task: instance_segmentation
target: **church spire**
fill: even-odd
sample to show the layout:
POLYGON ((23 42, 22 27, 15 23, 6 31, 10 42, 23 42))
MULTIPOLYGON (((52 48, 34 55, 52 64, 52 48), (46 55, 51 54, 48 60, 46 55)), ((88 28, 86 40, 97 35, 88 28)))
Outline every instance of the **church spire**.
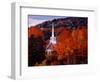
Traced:
POLYGON ((54 24, 52 22, 52 34, 50 38, 50 43, 55 44, 56 44, 56 37, 54 35, 54 24))
POLYGON ((54 24, 52 22, 52 37, 54 37, 54 24))

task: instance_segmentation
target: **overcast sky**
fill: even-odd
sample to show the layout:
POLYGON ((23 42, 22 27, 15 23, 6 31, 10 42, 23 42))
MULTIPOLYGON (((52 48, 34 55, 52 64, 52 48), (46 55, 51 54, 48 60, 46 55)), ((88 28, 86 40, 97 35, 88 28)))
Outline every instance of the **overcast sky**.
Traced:
POLYGON ((29 22, 28 26, 31 27, 29 26, 34 26, 45 21, 51 20, 59 18, 65 18, 65 16, 52 16, 40 15, 29 15, 28 18, 28 24, 29 22))

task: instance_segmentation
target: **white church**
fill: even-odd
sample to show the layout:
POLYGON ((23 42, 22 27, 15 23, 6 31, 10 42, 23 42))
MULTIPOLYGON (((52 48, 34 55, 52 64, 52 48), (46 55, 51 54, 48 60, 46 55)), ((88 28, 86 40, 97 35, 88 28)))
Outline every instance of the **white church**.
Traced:
POLYGON ((52 51, 54 51, 54 46, 56 45, 57 41, 57 40, 54 33, 54 24, 52 22, 52 34, 49 41, 48 45, 46 47, 46 55, 52 55, 52 51))

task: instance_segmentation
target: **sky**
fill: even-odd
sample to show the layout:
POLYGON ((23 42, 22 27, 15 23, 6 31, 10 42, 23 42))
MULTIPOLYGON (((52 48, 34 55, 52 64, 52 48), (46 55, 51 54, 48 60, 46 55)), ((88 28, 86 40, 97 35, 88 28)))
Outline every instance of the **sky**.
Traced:
POLYGON ((45 21, 51 20, 59 18, 65 18, 65 16, 52 16, 40 15, 29 15, 28 18, 28 26, 31 27, 29 26, 34 26, 40 23, 43 23, 45 21))

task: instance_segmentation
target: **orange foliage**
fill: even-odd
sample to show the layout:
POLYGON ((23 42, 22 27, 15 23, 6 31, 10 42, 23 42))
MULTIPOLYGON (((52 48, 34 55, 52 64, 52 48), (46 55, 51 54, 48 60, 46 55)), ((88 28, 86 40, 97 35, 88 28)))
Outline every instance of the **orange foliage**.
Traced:
POLYGON ((28 37, 32 37, 30 36, 33 35, 36 37, 44 36, 43 35, 43 33, 40 28, 36 27, 30 27, 28 30, 28 37))
POLYGON ((65 51, 65 47, 64 44, 60 43, 57 43, 54 48, 55 51, 60 55, 64 55, 65 51))
MULTIPOLYGON (((88 38, 87 36, 88 36, 87 28, 83 27, 79 27, 81 28, 74 29, 72 30, 63 28, 61 32, 57 37, 57 43, 54 48, 54 49, 58 54, 59 55, 63 56, 72 53, 70 54, 74 53, 74 49, 76 49, 83 55, 87 53, 88 38)), ((28 37, 32 37, 30 36, 33 35, 36 37, 44 36, 43 35, 43 33, 41 29, 37 27, 30 27, 28 31, 28 37)), ((59 29, 55 32, 60 31, 59 29)), ((47 43, 49 42, 48 40, 47 43)))
POLYGON ((58 42, 55 47, 55 51, 60 55, 66 55, 68 53, 69 54, 70 53, 74 53, 73 50, 76 49, 83 55, 87 53, 87 44, 88 46, 87 41, 88 43, 87 36, 87 28, 81 27, 81 28, 70 31, 71 30, 63 30, 62 32, 58 37, 58 42))

